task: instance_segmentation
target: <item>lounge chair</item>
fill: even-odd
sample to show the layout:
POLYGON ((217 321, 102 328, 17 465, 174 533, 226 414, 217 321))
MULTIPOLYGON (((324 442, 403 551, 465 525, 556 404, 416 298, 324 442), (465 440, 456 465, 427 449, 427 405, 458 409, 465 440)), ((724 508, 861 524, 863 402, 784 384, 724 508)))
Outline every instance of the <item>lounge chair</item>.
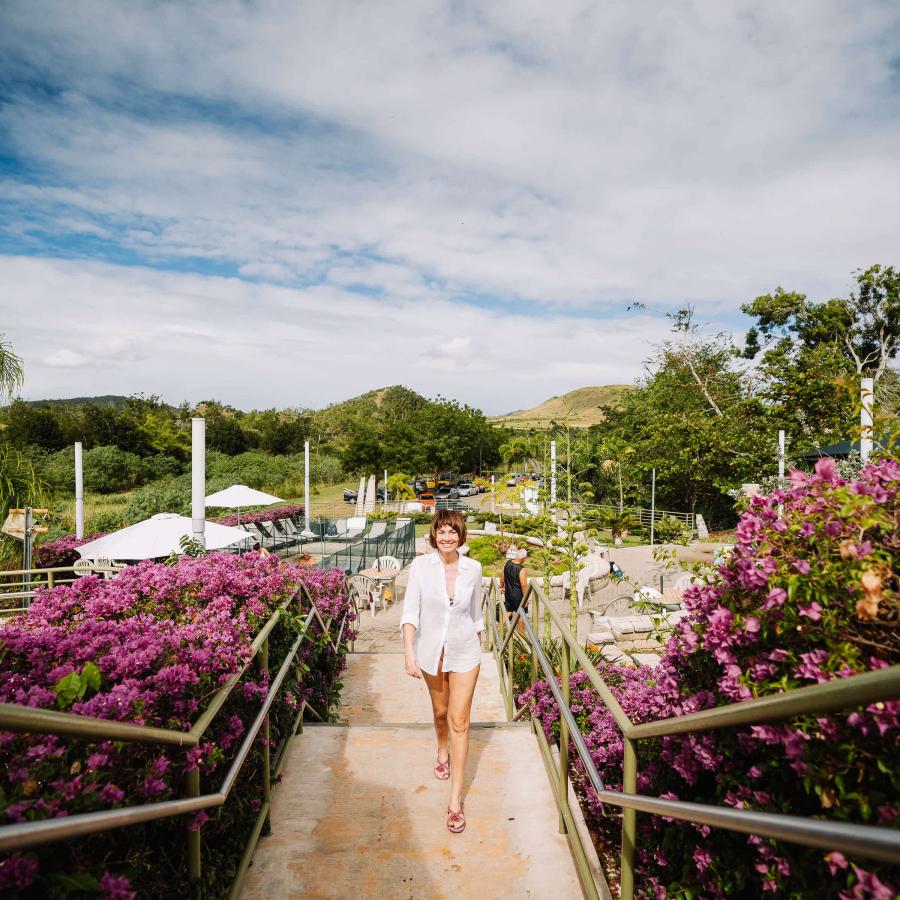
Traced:
POLYGON ((280 548, 285 549, 293 545, 295 542, 292 536, 288 532, 283 522, 279 520, 272 520, 272 530, 279 544, 280 548))
POLYGON ((367 539, 379 537, 385 533, 387 529, 387 523, 383 521, 379 521, 374 523, 366 536, 367 539))
POLYGON ((347 530, 334 536, 330 536, 328 540, 343 542, 353 540, 359 537, 365 532, 367 516, 352 516, 347 521, 347 530))
POLYGON ((270 543, 269 549, 273 551, 277 551, 285 546, 285 536, 276 530, 273 522, 269 521, 265 521, 256 523, 257 527, 263 535, 267 538, 270 543))

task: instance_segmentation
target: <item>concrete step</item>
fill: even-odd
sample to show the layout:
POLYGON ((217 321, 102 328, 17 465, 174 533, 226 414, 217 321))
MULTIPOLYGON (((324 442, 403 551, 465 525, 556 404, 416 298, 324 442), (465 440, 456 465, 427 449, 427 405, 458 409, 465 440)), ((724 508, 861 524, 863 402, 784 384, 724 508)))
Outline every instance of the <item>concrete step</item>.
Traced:
POLYGON ((282 783, 273 791, 272 834, 260 840, 241 895, 244 900, 344 898, 455 898, 548 898, 574 900, 583 896, 565 838, 558 833, 558 816, 535 738, 528 726, 473 727, 464 796, 467 829, 458 836, 445 829, 449 785, 433 778, 435 748, 433 731, 427 727, 311 725, 291 745, 282 783))
MULTIPOLYGON (((433 723, 430 699, 424 681, 405 675, 403 653, 354 653, 348 655, 338 718, 340 722, 352 724, 433 723)), ((499 679, 495 661, 491 653, 483 653, 481 666, 472 707, 472 722, 506 722, 506 714, 499 687, 499 679)))

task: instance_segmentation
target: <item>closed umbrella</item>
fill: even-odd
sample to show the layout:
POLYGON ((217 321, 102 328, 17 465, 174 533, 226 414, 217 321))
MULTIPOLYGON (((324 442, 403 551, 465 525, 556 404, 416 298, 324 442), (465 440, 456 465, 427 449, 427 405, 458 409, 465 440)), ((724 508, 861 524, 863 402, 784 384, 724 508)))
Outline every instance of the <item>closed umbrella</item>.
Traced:
POLYGON ((205 497, 206 506, 211 507, 237 508, 238 525, 240 525, 240 511, 242 507, 270 505, 284 502, 282 499, 261 491, 253 489, 241 484, 235 484, 230 487, 205 497))
MULTIPOLYGON (((191 538, 193 534, 192 518, 171 513, 161 513, 143 521, 85 544, 76 549, 82 559, 138 560, 159 558, 183 552, 180 543, 183 537, 191 538)), ((206 522, 205 527, 206 549, 211 550, 223 549, 245 541, 253 540, 253 536, 242 529, 206 522)))

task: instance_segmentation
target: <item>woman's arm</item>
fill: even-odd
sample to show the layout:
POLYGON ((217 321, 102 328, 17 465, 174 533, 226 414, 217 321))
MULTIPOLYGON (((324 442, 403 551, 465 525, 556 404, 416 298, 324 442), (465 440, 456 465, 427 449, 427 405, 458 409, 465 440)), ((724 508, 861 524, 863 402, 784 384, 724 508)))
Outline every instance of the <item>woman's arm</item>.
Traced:
POLYGON ((484 618, 482 614, 483 571, 482 567, 479 563, 474 584, 470 604, 470 613, 475 627, 476 633, 480 634, 485 628, 484 618))
POLYGON ((411 566, 409 579, 405 594, 401 619, 401 630, 403 638, 406 672, 413 677, 422 678, 421 671, 417 662, 414 646, 414 638, 419 625, 421 601, 421 591, 420 580, 417 566, 411 566))

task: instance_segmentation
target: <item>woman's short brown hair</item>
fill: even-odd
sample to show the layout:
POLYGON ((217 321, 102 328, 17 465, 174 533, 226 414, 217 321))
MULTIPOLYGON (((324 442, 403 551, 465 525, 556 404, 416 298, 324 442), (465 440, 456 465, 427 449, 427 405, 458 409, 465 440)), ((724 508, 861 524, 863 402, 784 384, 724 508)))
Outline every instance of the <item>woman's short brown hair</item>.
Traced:
POLYGON ((458 511, 443 509, 435 512, 431 523, 429 535, 429 540, 431 547, 437 549, 437 532, 441 527, 448 526, 456 532, 459 538, 459 544, 462 545, 466 542, 467 530, 464 518, 458 511))

